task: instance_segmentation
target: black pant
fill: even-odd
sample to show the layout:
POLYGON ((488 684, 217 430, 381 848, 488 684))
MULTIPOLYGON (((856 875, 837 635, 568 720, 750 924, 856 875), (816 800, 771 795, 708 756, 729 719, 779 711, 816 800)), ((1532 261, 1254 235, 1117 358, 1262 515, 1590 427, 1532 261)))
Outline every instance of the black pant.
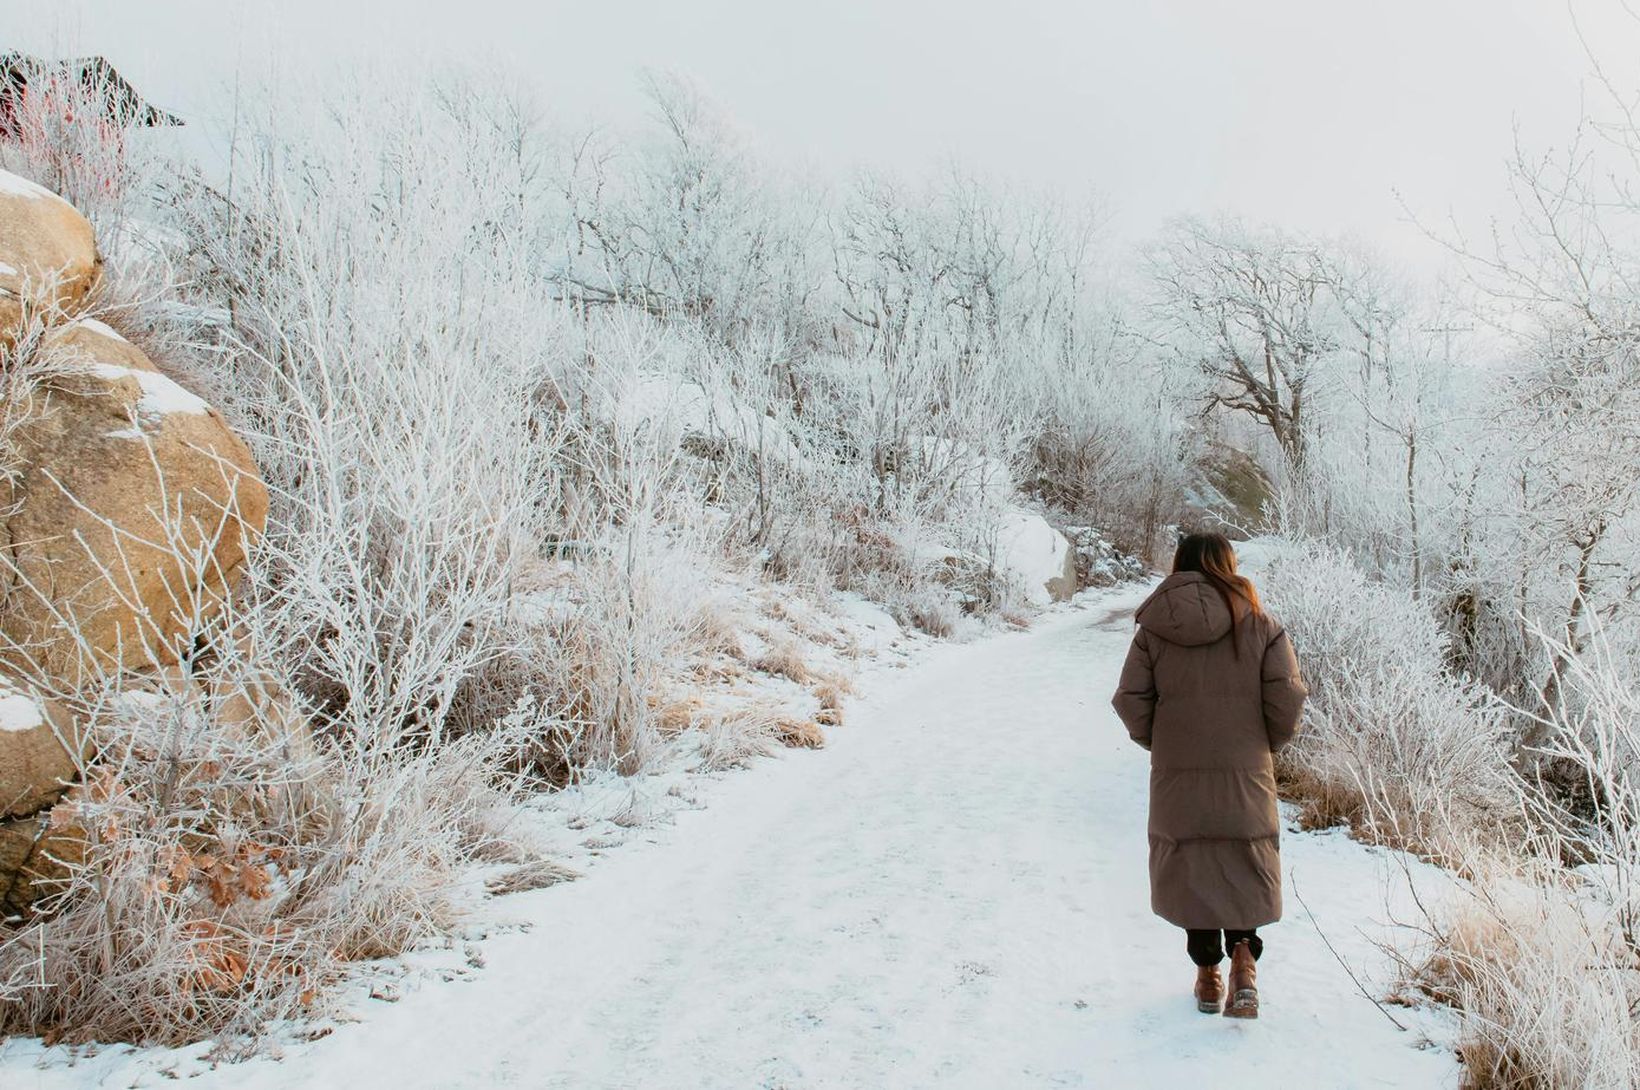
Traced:
POLYGON ((1187 949, 1192 960, 1197 966, 1215 966, 1223 960, 1226 949, 1233 949, 1236 943, 1246 940, 1255 962, 1262 953, 1263 943, 1256 930, 1209 930, 1187 929, 1187 949))

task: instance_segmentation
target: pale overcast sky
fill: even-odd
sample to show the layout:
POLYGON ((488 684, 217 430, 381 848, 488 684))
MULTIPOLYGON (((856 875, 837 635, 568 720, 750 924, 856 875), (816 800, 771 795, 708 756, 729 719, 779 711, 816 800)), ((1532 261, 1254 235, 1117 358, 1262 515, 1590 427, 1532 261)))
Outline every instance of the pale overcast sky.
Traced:
POLYGON ((1396 192, 1422 215, 1443 216, 1449 208, 1473 222, 1506 207, 1502 168, 1517 122, 1530 145, 1565 142, 1592 91, 1572 12, 1608 61, 1640 57, 1640 24, 1620 11, 1622 0, 1238 0, 833 0, 800 4, 771 0, 580 0, 574 3, 509 0, 277 0, 0 0, 0 48, 106 55, 158 104, 205 123, 226 113, 226 91, 237 66, 276 53, 283 67, 336 64, 365 56, 413 67, 419 58, 466 58, 511 69, 534 85, 559 116, 629 126, 641 116, 636 77, 643 66, 680 71, 706 88, 770 156, 832 173, 872 164, 915 176, 955 157, 989 176, 1104 196, 1122 238, 1140 238, 1172 214, 1229 210, 1306 229, 1355 234, 1408 263, 1433 262, 1433 249, 1404 220, 1396 192))

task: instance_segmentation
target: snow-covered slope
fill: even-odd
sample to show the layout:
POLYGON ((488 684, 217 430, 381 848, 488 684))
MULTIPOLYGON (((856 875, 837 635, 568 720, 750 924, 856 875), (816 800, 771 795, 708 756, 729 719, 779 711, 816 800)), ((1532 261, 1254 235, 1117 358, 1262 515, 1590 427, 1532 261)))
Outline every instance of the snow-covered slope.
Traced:
POLYGON ((316 1086, 603 1088, 1178 1087, 1441 1087, 1457 1082, 1451 1050, 1428 1045, 1451 1030, 1440 1014, 1394 1009, 1405 1033, 1361 994, 1322 936, 1379 992, 1388 969, 1372 942, 1388 912, 1404 910, 1404 872, 1435 887, 1438 873, 1335 833, 1287 835, 1288 919, 1266 930, 1262 1020, 1247 1024, 1195 1013, 1181 934, 1148 913, 1145 828, 1146 756, 1128 742, 1107 705, 1141 587, 1081 597, 1028 632, 931 649, 907 672, 881 669, 825 751, 793 753, 707 785, 709 805, 601 861, 584 880, 496 901, 496 913, 531 926, 492 936, 471 955, 485 966, 449 984, 432 978, 394 1003, 360 1001, 361 1020, 273 1059, 201 1072, 193 1058, 115 1049, 67 1068, 57 1054, 37 1069, 38 1045, 17 1043, 0 1053, 0 1083, 10 1089, 168 1085, 167 1068, 197 1076, 189 1085, 292 1090, 316 1086))

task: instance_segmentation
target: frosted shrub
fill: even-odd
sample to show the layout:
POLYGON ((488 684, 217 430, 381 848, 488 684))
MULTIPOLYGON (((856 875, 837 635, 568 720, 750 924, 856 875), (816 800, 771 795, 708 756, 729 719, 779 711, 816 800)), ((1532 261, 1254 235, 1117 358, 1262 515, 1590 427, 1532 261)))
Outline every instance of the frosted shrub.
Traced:
POLYGON ((1499 822, 1517 809, 1517 781, 1509 764, 1503 711, 1482 687, 1452 672, 1446 662, 1446 635, 1422 604, 1395 588, 1371 582, 1344 554, 1322 547, 1280 549, 1257 578, 1266 603, 1291 634, 1311 693, 1304 729, 1282 759, 1282 772, 1305 805, 1308 821, 1324 824, 1345 820, 1376 839, 1450 856, 1475 832, 1499 832, 1499 822))
POLYGON ((648 521, 610 529, 596 542, 593 554, 578 563, 573 602, 537 631, 536 651, 545 695, 558 714, 577 726, 557 768, 548 769, 557 779, 574 770, 614 768, 629 774, 645 768, 662 746, 661 727, 653 698, 666 689, 674 673, 698 646, 707 627, 701 611, 713 606, 694 552, 668 538, 667 528, 648 521))
POLYGON ((501 660, 510 645, 504 617, 516 571, 543 539, 557 481, 554 459, 561 433, 542 408, 542 390, 564 339, 555 309, 542 307, 518 221, 497 181, 508 176, 502 135, 479 117, 440 108, 431 90, 365 106, 361 100, 312 118, 299 147, 281 138, 289 116, 267 117, 247 145, 232 207, 201 191, 182 209, 187 251, 200 269, 201 312, 226 319, 210 333, 225 410, 244 427, 274 498, 261 569, 277 646, 301 649, 293 673, 325 719, 367 752, 392 747, 408 736, 436 740, 465 719, 452 703, 466 682, 501 660))
MULTIPOLYGON (((278 677, 228 643, 206 662, 166 671, 138 687, 131 679, 110 679, 80 692, 79 711, 95 745, 81 782, 52 813, 48 849, 59 864, 37 913, 0 930, 0 1033, 35 1033, 72 1040, 123 1040, 176 1046, 210 1036, 229 1049, 253 1046, 272 1021, 324 1007, 323 996, 347 960, 393 954, 450 928, 467 907, 455 875, 464 861, 516 855, 503 830, 510 792, 502 772, 515 743, 501 732, 478 735, 421 752, 396 752, 363 762, 343 748, 308 738, 300 708, 277 694, 289 693, 278 677)), ((255 628, 256 618, 238 617, 236 629, 255 628)))
POLYGON ((1043 396, 1043 416, 1030 449, 1031 487, 1073 522, 1099 526, 1119 550, 1148 559, 1153 558, 1164 527, 1181 522, 1192 470, 1190 464, 1196 440, 1188 431, 1176 400, 1155 394, 1156 384, 1177 384, 1164 368, 1141 384, 1123 379, 1118 361, 1100 359, 1095 366, 1062 365, 1062 373, 1048 378, 1043 396))
POLYGON ((1459 1048, 1465 1065, 1465 1086, 1477 1090, 1529 1088, 1536 1090, 1620 1090, 1640 1084, 1640 1024, 1632 1013, 1640 1000, 1640 964, 1603 909, 1579 894, 1579 883, 1555 863, 1541 859, 1526 865, 1511 859, 1468 860, 1472 889, 1431 928, 1434 951, 1412 970, 1412 980, 1427 993, 1461 1011, 1463 1032, 1459 1048))
POLYGON ((109 70, 93 70, 83 75, 52 71, 29 71, 26 90, 11 99, 10 138, 0 142, 0 167, 21 174, 63 196, 93 222, 102 237, 122 232, 145 197, 144 188, 155 180, 159 159, 159 131, 139 127, 140 117, 121 116, 122 88, 109 70))
POLYGON ((1541 717, 1547 738, 1543 753, 1565 764, 1585 790, 1569 800, 1560 789, 1536 782, 1524 791, 1526 823, 1532 832, 1507 853, 1472 852, 1463 860, 1471 893, 1430 926, 1435 951, 1413 974, 1416 982, 1464 1012, 1465 1039, 1462 1046, 1470 1083, 1474 1087, 1612 1088, 1640 1086, 1640 892, 1640 701, 1633 686, 1603 649, 1583 655, 1562 655, 1564 704, 1541 717))

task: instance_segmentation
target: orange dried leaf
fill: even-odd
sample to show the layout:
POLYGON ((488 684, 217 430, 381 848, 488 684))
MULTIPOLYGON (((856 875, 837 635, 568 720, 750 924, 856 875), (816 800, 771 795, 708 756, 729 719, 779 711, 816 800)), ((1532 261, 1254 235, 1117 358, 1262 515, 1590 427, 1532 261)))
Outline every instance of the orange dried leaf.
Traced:
POLYGON ((246 896, 254 900, 264 899, 270 895, 271 879, 266 869, 253 863, 241 866, 239 873, 240 884, 246 896))

